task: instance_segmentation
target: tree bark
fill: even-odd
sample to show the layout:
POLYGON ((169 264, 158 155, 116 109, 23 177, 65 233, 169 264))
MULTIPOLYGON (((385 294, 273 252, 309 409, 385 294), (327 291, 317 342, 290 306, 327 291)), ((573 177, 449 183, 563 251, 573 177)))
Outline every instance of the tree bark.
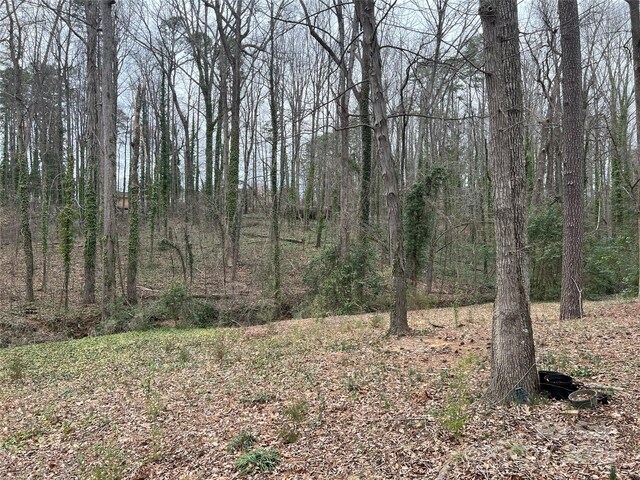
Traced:
POLYGON ((406 279, 401 204, 399 196, 396 165, 392 156, 391 145, 389 139, 385 92, 382 82, 382 64, 380 52, 380 46, 378 42, 374 0, 355 0, 356 12, 362 27, 363 37, 363 56, 370 57, 370 84, 373 109, 373 127, 377 141, 388 212, 389 232, 392 265, 394 305, 391 312, 389 334, 404 335, 410 332, 407 320, 406 297, 406 279))
POLYGON ((222 44, 231 68, 231 100, 230 104, 231 124, 229 144, 229 163, 226 172, 226 230, 228 261, 232 268, 232 281, 235 281, 239 259, 240 217, 242 213, 239 203, 239 176, 240 154, 240 111, 241 105, 243 40, 249 32, 249 28, 242 30, 243 0, 236 0, 233 8, 230 3, 225 3, 231 10, 231 19, 225 19, 222 14, 222 7, 219 0, 216 0, 211 6, 214 10, 222 44), (228 32, 225 28, 225 24, 229 25, 232 31, 228 32))
MULTIPOLYGON (((341 257, 346 257, 351 241, 352 207, 352 187, 349 157, 350 144, 349 111, 350 90, 347 89, 348 75, 345 68, 340 68, 338 90, 340 94, 337 106, 340 125, 340 142, 339 146, 340 156, 340 210, 339 233, 339 249, 341 257)), ((338 25, 341 60, 346 61, 347 44, 345 33, 343 4, 337 1, 336 6, 336 13, 338 25)))
POLYGON ((558 12, 560 23, 562 58, 562 76, 563 112, 562 116, 563 136, 564 185, 563 192, 563 244, 560 319, 581 318, 583 314, 582 303, 582 266, 584 229, 583 222, 584 131, 582 109, 582 87, 580 39, 580 31, 577 0, 558 0, 558 12))
POLYGON ((17 127, 16 154, 18 165, 18 189, 20 220, 20 232, 23 242, 23 250, 25 258, 25 301, 29 303, 34 302, 34 265, 32 236, 30 224, 30 212, 28 182, 28 165, 26 151, 25 104, 22 85, 23 72, 21 61, 23 55, 22 26, 19 24, 14 4, 12 12, 7 1, 6 8, 7 16, 9 20, 9 48, 14 77, 13 88, 13 94, 16 107, 16 123, 17 127))
POLYGON ((127 300, 129 304, 136 304, 138 300, 137 293, 138 247, 139 247, 139 197, 140 193, 139 182, 139 163, 141 136, 140 115, 144 94, 144 88, 139 84, 136 96, 133 125, 133 133, 131 142, 132 156, 131 154, 129 181, 128 195, 129 201, 129 240, 127 270, 127 300))
MULTIPOLYGON (((270 34, 270 44, 271 50, 269 64, 269 100, 272 134, 270 174, 271 198, 271 234, 273 269, 273 297, 275 302, 278 307, 281 299, 281 258, 279 221, 280 213, 280 198, 277 181, 278 177, 278 140, 279 136, 278 123, 278 105, 277 84, 275 72, 275 63, 274 58, 276 54, 274 44, 274 20, 272 20, 270 34)), ((273 18, 273 5, 271 11, 273 18)))
POLYGON ((370 83, 369 79, 370 75, 370 56, 364 54, 361 61, 362 75, 362 84, 360 94, 359 104, 361 123, 361 134, 362 166, 360 196, 360 238, 364 239, 368 232, 370 213, 370 195, 371 173, 372 151, 372 134, 369 111, 370 107, 370 83))
POLYGON ((96 2, 85 2, 85 17, 87 32, 87 81, 87 111, 86 144, 87 148, 86 161, 87 165, 85 178, 84 229, 85 242, 84 249, 84 271, 83 304, 92 304, 96 302, 96 277, 97 225, 97 175, 99 160, 100 130, 98 99, 98 31, 99 27, 98 6, 96 2))
MULTIPOLYGON (((637 0, 626 0, 629 5, 630 12, 632 39, 632 47, 634 78, 634 94, 636 114, 636 137, 637 141, 636 162, 636 179, 634 183, 635 187, 637 223, 638 245, 638 264, 640 270, 640 113, 640 74, 640 2, 637 0)), ((640 297, 640 276, 639 274, 638 297, 640 297)))
POLYGON ((115 249, 116 241, 115 204, 116 144, 116 80, 115 71, 116 51, 114 29, 114 20, 112 10, 113 0, 101 0, 101 9, 103 40, 102 61, 102 102, 103 136, 102 152, 103 160, 103 225, 104 261, 103 284, 102 313, 103 319, 107 317, 112 306, 115 301, 116 285, 116 260, 115 249))
POLYGON ((522 120, 522 85, 517 8, 517 0, 480 0, 479 13, 482 19, 490 126, 490 153, 492 157, 494 179, 493 184, 496 248, 496 295, 493 314, 492 341, 492 365, 488 398, 495 403, 509 402, 517 398, 517 388, 522 388, 529 394, 536 392, 539 387, 530 314, 526 224, 526 183, 522 120))

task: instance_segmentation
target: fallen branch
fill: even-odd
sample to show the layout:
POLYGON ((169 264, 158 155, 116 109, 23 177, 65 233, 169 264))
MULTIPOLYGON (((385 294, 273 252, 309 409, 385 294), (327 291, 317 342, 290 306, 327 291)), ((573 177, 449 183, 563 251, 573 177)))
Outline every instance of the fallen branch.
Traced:
MULTIPOLYGON (((305 240, 304 239, 300 239, 288 238, 281 237, 280 240, 286 242, 300 244, 304 244, 305 240)), ((251 234, 247 233, 246 235, 249 237, 256 238, 262 238, 269 239, 270 237, 269 235, 259 234, 251 234)))

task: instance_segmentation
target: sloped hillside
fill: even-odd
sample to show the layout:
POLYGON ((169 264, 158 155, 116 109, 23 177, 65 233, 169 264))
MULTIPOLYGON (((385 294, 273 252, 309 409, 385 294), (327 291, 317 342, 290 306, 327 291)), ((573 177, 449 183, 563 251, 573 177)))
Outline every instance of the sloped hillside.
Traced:
POLYGON ((588 303, 586 319, 559 323, 557 303, 533 306, 539 367, 567 372, 586 384, 607 390, 612 397, 610 404, 590 411, 575 411, 565 403, 538 398, 531 406, 489 408, 481 399, 487 378, 491 305, 413 312, 409 318, 416 335, 400 339, 385 337, 387 318, 382 315, 296 320, 243 329, 171 330, 125 334, 0 350, 0 470, 2 478, 185 479, 260 478, 356 479, 425 478, 439 479, 470 478, 549 479, 640 478, 640 424, 638 419, 640 320, 639 304, 588 303))

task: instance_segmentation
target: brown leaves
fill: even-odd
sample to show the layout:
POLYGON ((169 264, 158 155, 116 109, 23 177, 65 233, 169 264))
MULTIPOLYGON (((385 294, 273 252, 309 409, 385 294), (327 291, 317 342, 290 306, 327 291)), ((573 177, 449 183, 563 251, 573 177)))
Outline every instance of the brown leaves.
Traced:
MULTIPOLYGON (((588 318, 571 322, 556 322, 557 305, 534 306, 535 330, 539 343, 538 357, 544 366, 591 375, 579 379, 588 386, 602 385, 615 387, 611 404, 592 411, 571 412, 567 403, 544 401, 531 406, 487 408, 481 401, 489 371, 486 343, 490 334, 490 305, 458 309, 465 326, 456 326, 453 312, 447 308, 415 313, 409 323, 423 334, 396 339, 383 336, 385 326, 376 326, 367 316, 281 322, 271 327, 228 330, 154 332, 90 339, 72 343, 26 347, 21 358, 26 363, 24 379, 17 383, 0 373, 0 470, 5 478, 25 478, 25 471, 35 478, 95 478, 99 473, 117 478, 182 478, 186 479, 241 478, 234 465, 239 454, 228 451, 229 442, 243 430, 256 434, 256 446, 279 451, 282 461, 273 474, 256 474, 247 478, 345 479, 432 478, 521 478, 554 479, 606 478, 613 463, 620 478, 630 478, 640 470, 640 428, 637 417, 639 316, 635 305, 590 304, 588 318), (293 425, 298 438, 285 444, 278 432, 293 425), (294 405, 305 405, 304 414, 292 416, 294 405), (609 321, 607 308, 616 312, 616 322, 609 321), (215 354, 223 343, 224 356, 215 354)), ((0 350, 2 363, 12 353, 0 350)))

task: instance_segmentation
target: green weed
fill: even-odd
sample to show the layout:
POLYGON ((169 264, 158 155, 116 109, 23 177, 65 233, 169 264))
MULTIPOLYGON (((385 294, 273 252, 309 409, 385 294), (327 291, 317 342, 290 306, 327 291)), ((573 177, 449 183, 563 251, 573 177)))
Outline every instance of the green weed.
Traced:
POLYGON ((272 449, 265 449, 261 447, 245 453, 236 461, 235 466, 241 473, 246 474, 261 472, 270 472, 276 469, 281 460, 279 452, 272 449))
POLYGON ((0 449, 8 449, 16 451, 19 450, 26 445, 32 440, 39 439, 44 433, 40 428, 36 428, 17 433, 6 438, 0 443, 0 449))
POLYGON ((249 431, 243 431, 237 435, 232 438, 228 444, 227 451, 231 453, 239 451, 244 452, 248 451, 257 441, 256 435, 249 431))
POLYGON ((460 437, 465 425, 471 417, 470 406, 472 398, 468 389, 468 382, 472 371, 475 371, 475 367, 479 360, 477 356, 471 355, 462 359, 452 371, 446 370, 441 371, 440 376, 441 381, 447 385, 447 395, 445 399, 443 407, 435 411, 434 414, 441 424, 444 429, 456 437, 460 437))
POLYGON ((14 382, 19 382, 25 378, 27 369, 27 365, 22 358, 22 357, 16 354, 11 356, 6 360, 5 369, 10 380, 14 382))
POLYGON ((97 464, 89 471, 89 478, 92 480, 121 480, 124 476, 126 468, 126 455, 121 451, 110 446, 101 446, 96 449, 100 458, 97 464))
POLYGON ((279 430, 277 434, 282 443, 287 444, 292 444, 298 441, 300 435, 296 428, 288 426, 279 430))
POLYGON ((282 413, 288 420, 296 424, 301 424, 306 418, 308 411, 309 406, 307 401, 301 400, 293 403, 284 408, 282 413))
POLYGON ((309 406, 307 401, 301 400, 293 403, 284 408, 281 415, 284 417, 284 425, 278 430, 278 436, 283 443, 288 444, 294 443, 300 438, 299 430, 303 423, 307 418, 309 406))
POLYGON ((374 329, 378 329, 382 328, 385 322, 385 320, 383 316, 378 314, 373 316, 370 321, 370 326, 374 329))

